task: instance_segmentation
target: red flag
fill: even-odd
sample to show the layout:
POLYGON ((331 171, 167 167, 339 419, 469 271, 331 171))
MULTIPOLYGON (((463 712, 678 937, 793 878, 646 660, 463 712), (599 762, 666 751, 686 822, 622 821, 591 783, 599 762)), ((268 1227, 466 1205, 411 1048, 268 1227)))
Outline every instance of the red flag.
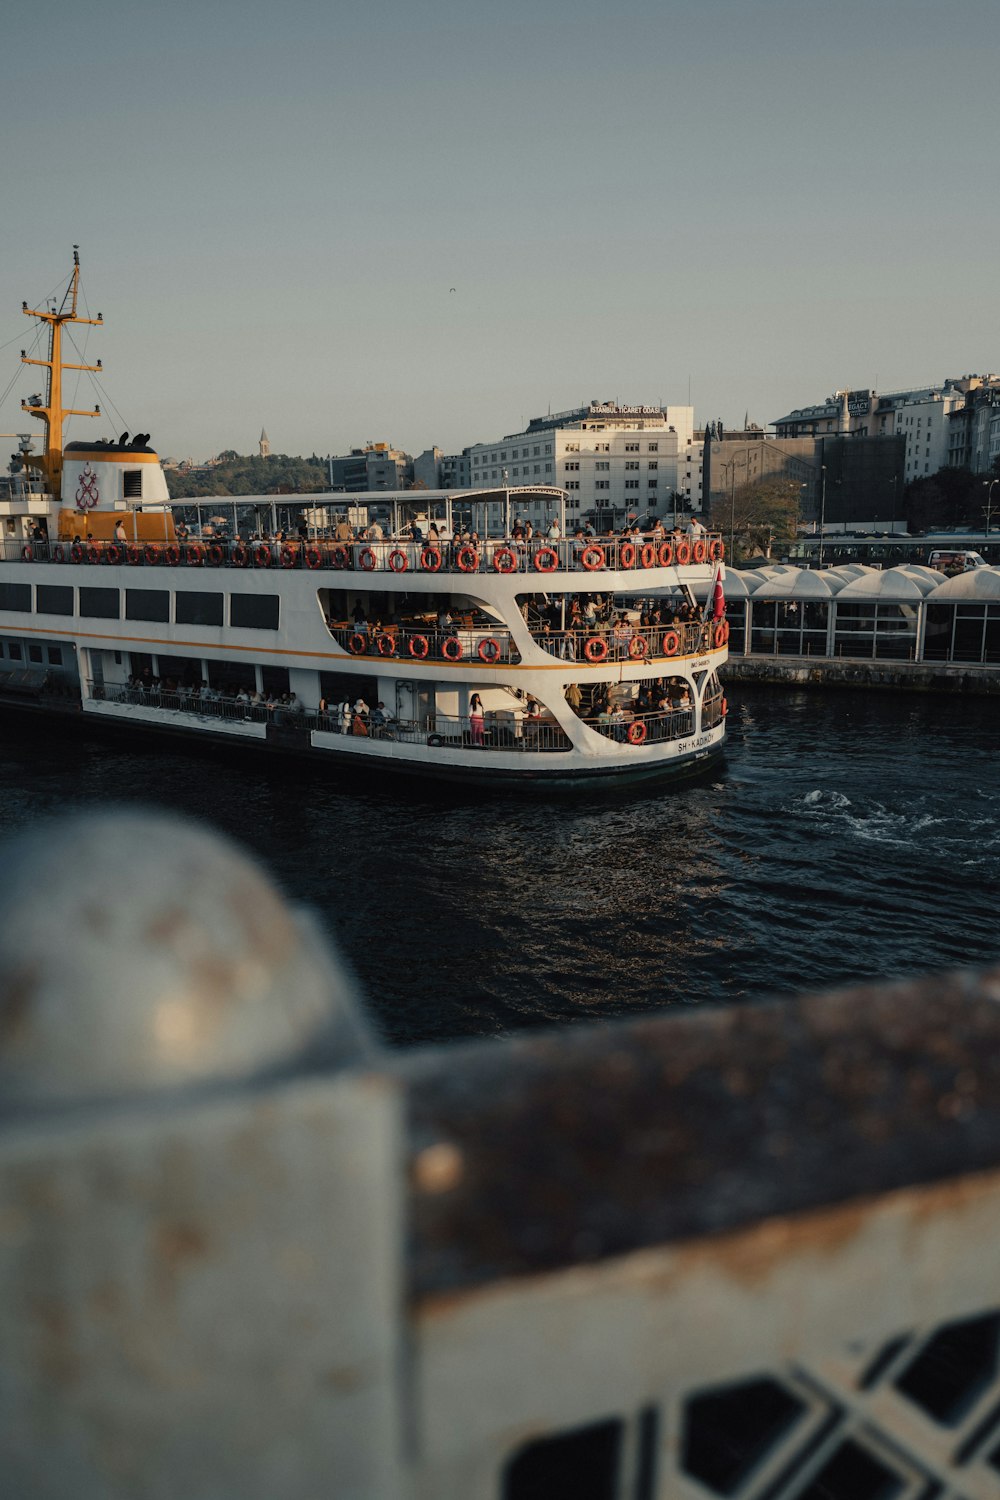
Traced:
POLYGON ((724 565, 720 560, 716 565, 713 582, 706 598, 702 619, 706 621, 710 618, 717 621, 723 618, 725 614, 725 601, 723 584, 724 576, 724 565))

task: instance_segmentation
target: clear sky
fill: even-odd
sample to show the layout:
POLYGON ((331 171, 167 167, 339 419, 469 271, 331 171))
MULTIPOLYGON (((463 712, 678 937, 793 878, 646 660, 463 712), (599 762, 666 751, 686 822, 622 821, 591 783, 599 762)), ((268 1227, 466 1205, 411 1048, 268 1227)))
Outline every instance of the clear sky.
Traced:
MULTIPOLYGON (((1000 216, 995 140, 1000 4, 979 0, 948 8, 937 0, 618 0, 616 5, 548 0, 369 0, 363 4, 245 0, 54 0, 6 14, 0 66, 4 206, 0 250, 1 392, 32 329, 19 311, 65 279, 73 242, 80 242, 87 302, 107 320, 87 348, 105 361, 104 385, 130 430, 150 430, 162 455, 203 457, 227 447, 252 452, 263 424, 275 451, 328 453, 382 438, 416 453, 435 442, 447 451, 516 430, 528 416, 595 398, 695 404, 696 421, 768 422, 841 386, 895 388, 998 367, 996 271, 1000 216)), ((27 427, 15 401, 37 387, 26 373, 0 407, 2 431, 27 427)), ((68 436, 100 435, 117 424, 75 421, 68 436)), ((96 399, 85 376, 76 405, 96 399)))

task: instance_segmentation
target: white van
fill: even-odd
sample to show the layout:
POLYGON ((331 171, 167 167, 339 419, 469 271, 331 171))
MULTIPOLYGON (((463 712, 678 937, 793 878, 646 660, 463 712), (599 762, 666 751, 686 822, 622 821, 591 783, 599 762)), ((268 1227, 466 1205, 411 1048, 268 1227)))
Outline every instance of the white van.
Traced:
POLYGON ((985 559, 978 553, 973 551, 953 549, 932 550, 927 564, 932 568, 953 576, 959 573, 987 566, 985 559))

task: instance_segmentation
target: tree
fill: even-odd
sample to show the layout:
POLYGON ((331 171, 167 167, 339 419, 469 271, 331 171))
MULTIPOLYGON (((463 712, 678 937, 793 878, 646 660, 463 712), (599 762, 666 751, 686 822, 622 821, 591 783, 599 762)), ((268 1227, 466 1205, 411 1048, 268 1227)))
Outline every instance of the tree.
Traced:
POLYGON ((938 470, 935 474, 914 480, 904 489, 903 504, 908 531, 912 533, 943 528, 967 527, 980 528, 983 524, 982 476, 973 474, 969 469, 949 466, 938 470))
POLYGON ((731 560, 737 563, 762 552, 769 556, 773 545, 781 547, 796 537, 800 512, 800 485, 775 475, 736 487, 728 499, 720 498, 713 507, 711 515, 711 530, 720 532, 726 538, 731 560))
POLYGON ((216 495, 248 495, 310 493, 324 490, 327 486, 327 471, 325 461, 316 457, 308 459, 276 454, 263 459, 257 455, 245 456, 235 455, 229 449, 212 468, 171 470, 166 473, 170 498, 206 498, 216 495))

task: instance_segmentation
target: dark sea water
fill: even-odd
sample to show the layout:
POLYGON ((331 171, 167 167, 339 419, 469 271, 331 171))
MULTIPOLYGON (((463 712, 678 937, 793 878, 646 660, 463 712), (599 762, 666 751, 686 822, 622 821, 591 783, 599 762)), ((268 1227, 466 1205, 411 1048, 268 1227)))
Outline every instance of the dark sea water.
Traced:
POLYGON ((256 852, 289 895, 318 909, 356 972, 383 1036, 400 1045, 700 1003, 751 1003, 763 996, 1000 959, 1000 709, 988 700, 732 690, 727 761, 707 781, 683 787, 542 795, 432 785, 393 775, 339 781, 333 768, 92 735, 61 724, 3 720, 0 757, 7 794, 0 809, 0 830, 10 831, 76 804, 143 799, 212 823, 256 852))

